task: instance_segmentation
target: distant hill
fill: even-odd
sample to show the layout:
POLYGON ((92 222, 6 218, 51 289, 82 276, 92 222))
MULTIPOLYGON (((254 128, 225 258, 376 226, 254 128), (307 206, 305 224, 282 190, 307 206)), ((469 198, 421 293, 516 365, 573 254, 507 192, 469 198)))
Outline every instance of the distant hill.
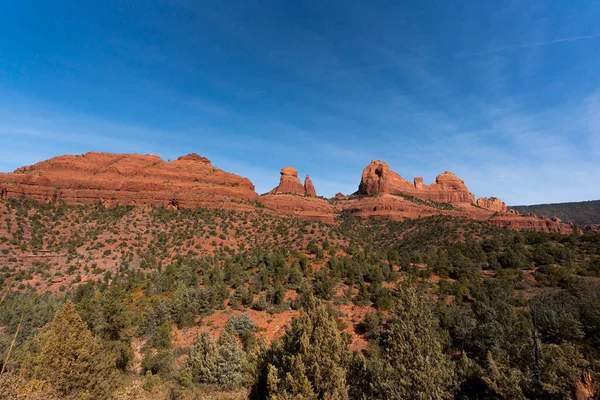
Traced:
POLYGON ((533 213, 539 216, 555 216, 566 222, 572 222, 578 225, 596 224, 600 224, 600 200, 592 200, 594 201, 574 202, 548 204, 544 204, 524 206, 510 206, 507 208, 515 210, 523 214, 533 213))

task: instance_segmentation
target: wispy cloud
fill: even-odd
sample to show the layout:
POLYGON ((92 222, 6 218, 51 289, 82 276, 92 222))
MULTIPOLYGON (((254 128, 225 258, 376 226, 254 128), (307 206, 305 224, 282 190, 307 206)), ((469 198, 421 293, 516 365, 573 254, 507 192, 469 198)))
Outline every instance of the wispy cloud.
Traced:
POLYGON ((471 56, 486 55, 520 49, 527 49, 571 42, 598 39, 600 38, 600 34, 594 34, 592 35, 588 35, 568 37, 561 38, 552 40, 510 45, 490 49, 482 51, 475 52, 461 51, 456 54, 458 58, 471 56))

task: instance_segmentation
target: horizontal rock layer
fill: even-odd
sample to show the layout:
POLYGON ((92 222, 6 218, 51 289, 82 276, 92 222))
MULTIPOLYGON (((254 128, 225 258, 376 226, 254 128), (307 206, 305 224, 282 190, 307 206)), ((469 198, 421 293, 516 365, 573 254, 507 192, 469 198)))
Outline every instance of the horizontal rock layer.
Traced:
POLYGON ((207 158, 192 154, 168 162, 155 155, 92 153, 76 156, 70 155, 57 157, 29 166, 20 168, 12 173, 0 173, 0 199, 27 198, 42 202, 63 202, 69 204, 91 204, 100 202, 106 206, 127 205, 152 205, 175 209, 205 207, 255 211, 257 206, 266 207, 275 213, 286 214, 333 224, 337 215, 344 211, 358 217, 392 219, 417 218, 440 214, 466 217, 489 222, 498 226, 519 230, 527 229, 551 232, 571 233, 574 227, 559 220, 507 212, 505 204, 496 198, 481 198, 476 202, 463 181, 448 171, 439 175, 431 185, 424 185, 421 178, 416 178, 412 184, 390 169, 386 162, 372 161, 363 172, 357 196, 345 196, 339 192, 331 202, 317 197, 315 189, 308 175, 302 185, 295 167, 282 168, 279 186, 264 196, 258 196, 250 180, 215 168, 207 158))
POLYGON ((374 159, 363 171, 361 182, 357 193, 363 195, 381 194, 385 193, 392 194, 402 194, 416 197, 421 199, 447 203, 460 203, 471 204, 475 203, 474 195, 470 193, 463 181, 457 177, 451 171, 446 171, 436 177, 436 181, 430 185, 425 185, 421 177, 415 178, 413 183, 404 179, 397 173, 391 170, 388 164, 374 159))
POLYGON ((192 154, 173 161, 165 161, 155 155, 87 153, 79 156, 68 155, 53 158, 34 165, 17 169, 14 173, 0 173, 0 195, 4 198, 29 198, 42 202, 53 202, 62 201, 68 204, 90 204, 100 201, 108 205, 154 205, 178 208, 190 208, 202 206, 216 206, 237 201, 256 200, 258 196, 254 190, 254 185, 247 179, 221 170, 211 165, 208 159, 192 154))

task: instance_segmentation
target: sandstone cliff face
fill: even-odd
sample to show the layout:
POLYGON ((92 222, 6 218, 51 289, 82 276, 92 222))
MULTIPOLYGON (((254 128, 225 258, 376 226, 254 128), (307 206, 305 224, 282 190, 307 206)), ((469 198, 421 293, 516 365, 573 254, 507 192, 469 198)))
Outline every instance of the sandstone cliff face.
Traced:
POLYGON ((398 174, 390 169, 388 164, 374 159, 363 171, 362 178, 359 186, 358 193, 363 195, 380 194, 386 193, 393 194, 404 194, 427 200, 448 203, 456 203, 473 204, 475 201, 474 195, 470 193, 463 181, 451 172, 447 171, 437 176, 436 181, 430 185, 425 185, 421 177, 415 178, 413 183, 406 181, 398 174))
POLYGON ((476 203, 479 207, 490 210, 500 212, 507 212, 507 209, 506 204, 499 199, 494 197, 490 197, 492 198, 481 198, 477 199, 477 203, 476 203))
POLYGON ((211 165, 209 160, 194 154, 181 157, 174 161, 167 162, 154 155, 96 153, 91 152, 83 155, 71 155, 56 157, 31 166, 19 168, 13 173, 0 173, 0 192, 3 198, 28 198, 42 202, 53 202, 62 201, 68 204, 90 204, 100 201, 107 206, 124 205, 155 205, 173 208, 218 207, 236 200, 254 200, 258 198, 253 185, 249 180, 223 171, 211 165))
POLYGON ((364 170, 359 188, 360 194, 381 194, 370 197, 336 195, 334 205, 317 196, 309 176, 302 185, 295 167, 282 168, 279 186, 267 194, 259 197, 248 179, 223 171, 213 166, 207 158, 192 154, 168 162, 155 155, 88 153, 80 156, 60 156, 31 166, 19 168, 14 173, 0 173, 0 199, 25 198, 47 203, 62 202, 69 204, 91 204, 99 201, 107 207, 122 205, 154 205, 172 209, 206 207, 240 210, 255 210, 256 204, 247 202, 257 200, 274 212, 333 223, 337 214, 344 210, 358 217, 391 219, 416 218, 439 214, 467 217, 488 222, 499 226, 517 230, 527 229, 550 232, 571 233, 576 227, 563 223, 558 219, 507 212, 504 203, 496 199, 479 199, 475 208, 472 195, 461 180, 449 171, 439 175, 433 184, 425 185, 420 177, 410 183, 394 172, 384 162, 374 161, 364 170), (396 195, 405 194, 421 199, 454 204, 448 208, 396 195))

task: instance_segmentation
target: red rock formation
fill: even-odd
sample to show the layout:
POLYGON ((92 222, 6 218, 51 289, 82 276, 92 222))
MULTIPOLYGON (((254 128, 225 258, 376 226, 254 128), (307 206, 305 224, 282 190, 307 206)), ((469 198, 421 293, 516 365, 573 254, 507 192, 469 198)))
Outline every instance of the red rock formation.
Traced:
POLYGON ((480 198, 478 199, 476 204, 480 207, 486 209, 494 211, 503 212, 507 212, 507 209, 506 204, 499 199, 494 197, 489 197, 491 198, 480 198))
POLYGON ((316 191, 310 177, 306 174, 304 185, 302 185, 298 177, 298 172, 294 167, 287 166, 282 169, 280 173, 280 182, 278 186, 269 192, 269 194, 293 194, 305 196, 317 196, 316 191))
POLYGON ((301 184, 296 169, 288 166, 281 170, 281 176, 279 185, 274 189, 268 193, 260 197, 260 202, 269 208, 286 214, 290 214, 313 220, 317 220, 330 223, 334 222, 335 213, 332 205, 326 200, 317 198, 315 189, 309 176, 306 176, 304 185, 301 184))
POLYGON ((141 205, 146 204, 177 208, 192 208, 201 206, 221 207, 226 203, 237 209, 249 207, 241 204, 238 200, 255 200, 258 196, 249 180, 213 167, 208 159, 192 154, 180 158, 171 162, 166 162, 156 155, 89 153, 77 156, 68 155, 53 158, 34 165, 17 169, 14 173, 0 173, 0 192, 3 198, 19 198, 24 197, 43 202, 53 202, 62 201, 68 204, 90 204, 99 201, 108 206, 121 205, 141 205))
POLYGON ((187 155, 178 157, 177 160, 180 161, 197 161, 209 165, 211 164, 209 159, 205 157, 202 157, 195 153, 192 153, 187 155))
POLYGON ((392 219, 415 218, 438 214, 461 216, 489 222, 495 225, 517 230, 528 229, 550 232, 571 233, 575 227, 556 218, 541 218, 506 212, 503 203, 489 199, 480 199, 478 208, 471 204, 472 196, 462 181, 449 172, 440 175, 432 185, 424 185, 421 178, 415 178, 414 183, 407 182, 381 161, 373 161, 364 171, 359 190, 363 194, 381 194, 373 197, 364 197, 336 195, 335 206, 317 197, 309 177, 301 184, 295 169, 288 166, 281 171, 280 185, 269 194, 259 197, 248 179, 214 168, 208 159, 193 153, 168 163, 155 155, 89 153, 79 156, 60 156, 31 166, 20 168, 12 173, 0 173, 0 199, 27 198, 42 202, 64 202, 68 204, 89 204, 100 202, 108 207, 119 205, 160 206, 172 209, 207 207, 241 210, 254 210, 255 206, 247 200, 258 200, 273 211, 333 223, 336 213, 346 210, 359 217, 392 219), (455 203, 453 208, 440 207, 396 195, 407 194, 421 199, 455 203))
POLYGON ((334 198, 339 200, 340 199, 345 199, 346 197, 343 193, 339 192, 335 194, 334 198))
POLYGON ((487 220, 487 221, 499 227, 520 231, 521 230, 529 230, 567 234, 571 234, 576 228, 573 224, 568 224, 560 222, 554 221, 548 218, 540 218, 533 215, 529 215, 525 216, 517 214, 505 213, 496 213, 487 220))
POLYGON ((326 200, 310 196, 300 196, 289 194, 277 194, 269 193, 260 197, 259 201, 267 207, 282 213, 289 214, 312 220, 316 220, 333 224, 335 217, 334 207, 326 200))
POLYGON ((577 382, 575 387, 573 391, 573 398, 576 400, 592 400, 595 398, 593 390, 592 380, 590 372, 586 372, 582 374, 581 379, 577 382))
POLYGON ((471 204, 475 202, 475 198, 469 191, 463 181, 457 177, 450 171, 446 171, 436 177, 436 181, 430 185, 425 185, 421 177, 415 178, 413 183, 406 181, 398 174, 390 169, 388 164, 374 159, 364 170, 358 192, 360 194, 366 195, 386 193, 393 194, 404 194, 431 201, 450 203, 458 203, 471 204))
POLYGON ((287 166, 282 169, 280 173, 281 174, 280 181, 279 185, 270 192, 271 194, 282 193, 290 193, 300 195, 305 195, 305 187, 301 183, 298 177, 298 172, 294 167, 287 166))
POLYGON ((386 193, 377 196, 363 197, 352 197, 345 199, 340 199, 339 208, 347 211, 356 216, 364 218, 372 218, 392 220, 401 220, 405 218, 418 218, 441 214, 459 217, 465 217, 482 221, 486 221, 496 226, 516 230, 533 230, 547 232, 554 232, 566 234, 571 234, 575 226, 555 221, 548 218, 544 219, 535 217, 518 215, 505 212, 497 212, 466 204, 462 204, 451 209, 441 209, 418 203, 405 198, 386 193))
POLYGON ((390 220, 402 220, 406 218, 416 218, 438 214, 443 212, 424 205, 415 203, 398 196, 386 193, 380 195, 369 197, 352 197, 339 199, 340 203, 339 207, 343 210, 350 212, 352 215, 363 218, 370 218, 390 220))
POLYGON ((310 175, 306 175, 304 185, 305 195, 308 196, 312 196, 316 197, 317 196, 316 191, 312 182, 309 176, 310 175))
POLYGON ((600 224, 595 224, 593 225, 586 225, 581 227, 583 232, 594 233, 600 233, 600 224))

